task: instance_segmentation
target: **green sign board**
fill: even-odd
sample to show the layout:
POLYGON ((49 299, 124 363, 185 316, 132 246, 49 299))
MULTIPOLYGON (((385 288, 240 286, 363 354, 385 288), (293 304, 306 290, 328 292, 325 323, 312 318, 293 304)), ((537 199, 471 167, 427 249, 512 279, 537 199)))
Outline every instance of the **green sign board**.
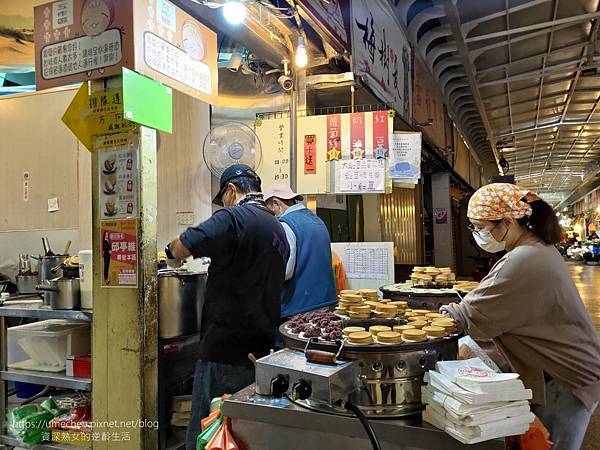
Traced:
POLYGON ((123 89, 124 115, 126 119, 146 126, 170 133, 172 133, 172 121, 173 113, 172 92, 171 88, 126 68, 123 68, 123 89))

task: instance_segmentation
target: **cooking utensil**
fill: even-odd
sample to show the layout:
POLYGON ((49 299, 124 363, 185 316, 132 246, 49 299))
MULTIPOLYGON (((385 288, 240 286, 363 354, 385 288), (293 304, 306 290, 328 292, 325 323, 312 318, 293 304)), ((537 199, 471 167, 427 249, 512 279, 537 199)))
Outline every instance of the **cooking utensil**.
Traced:
POLYGON ((65 248, 63 254, 64 255, 68 255, 72 242, 71 240, 68 240, 65 246, 65 248))
POLYGON ((52 309, 63 310, 70 310, 79 308, 80 304, 80 290, 79 279, 75 278, 70 278, 63 277, 50 280, 44 284, 36 286, 36 289, 44 292, 49 299, 50 305, 52 309))
POLYGON ((158 292, 159 310, 159 337, 164 338, 169 338, 197 333, 200 329, 206 283, 206 274, 180 270, 162 270, 158 272, 159 288, 158 292))
POLYGON ((33 294, 37 293, 36 286, 38 282, 38 276, 29 274, 30 275, 17 275, 16 280, 17 290, 19 294, 33 294))
POLYGON ((19 274, 23 275, 27 275, 31 274, 31 263, 30 258, 28 254, 20 254, 19 257, 19 274))
POLYGON ((44 255, 47 256, 54 256, 54 254, 51 249, 50 246, 49 241, 47 237, 43 237, 42 239, 42 243, 44 251, 44 255))

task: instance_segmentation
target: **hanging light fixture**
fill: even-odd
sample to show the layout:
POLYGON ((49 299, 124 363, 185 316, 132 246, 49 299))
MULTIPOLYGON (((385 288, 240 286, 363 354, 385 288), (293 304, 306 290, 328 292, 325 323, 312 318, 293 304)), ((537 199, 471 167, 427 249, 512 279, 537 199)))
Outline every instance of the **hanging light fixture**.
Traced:
POLYGON ((308 63, 308 56, 306 47, 305 42, 303 36, 299 36, 297 45, 295 53, 295 63, 296 67, 301 68, 305 68, 308 63))
POLYGON ((246 15, 246 8, 244 4, 240 1, 236 0, 228 0, 223 6, 223 15, 225 19, 229 24, 234 25, 238 25, 245 21, 246 15))

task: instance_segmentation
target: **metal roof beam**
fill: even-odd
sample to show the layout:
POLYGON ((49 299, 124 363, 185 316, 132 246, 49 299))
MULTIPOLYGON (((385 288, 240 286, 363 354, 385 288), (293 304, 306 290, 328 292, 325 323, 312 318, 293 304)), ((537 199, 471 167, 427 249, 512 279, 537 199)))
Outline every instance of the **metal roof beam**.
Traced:
MULTIPOLYGON (((554 80, 550 82, 545 82, 546 87, 564 83, 572 81, 572 77, 564 77, 557 80, 554 80)), ((533 85, 525 88, 520 88, 516 90, 512 90, 513 94, 519 94, 523 92, 532 90, 533 89, 537 89, 540 85, 537 83, 533 85)), ((482 98, 485 101, 487 101, 498 98, 505 98, 505 93, 501 94, 497 94, 482 98)), ((597 92, 599 89, 589 89, 581 88, 578 92, 597 92)))
POLYGON ((537 127, 532 127, 521 129, 516 130, 512 133, 508 132, 494 136, 498 139, 508 137, 515 135, 520 134, 559 127, 571 126, 588 125, 600 125, 600 121, 568 121, 566 120, 562 122, 555 122, 550 124, 540 125, 537 127))
POLYGON ((491 72, 500 71, 505 69, 510 66, 517 64, 533 61, 545 56, 549 57, 558 54, 572 50, 578 49, 588 44, 588 41, 578 43, 569 45, 555 49, 550 52, 537 53, 537 54, 515 60, 513 60, 510 64, 506 63, 478 70, 477 75, 479 79, 491 72))
POLYGON ((553 0, 532 0, 521 5, 505 10, 494 13, 463 23, 461 27, 464 34, 466 37, 474 28, 482 23, 504 16, 505 14, 509 14, 513 13, 546 3, 553 0))
POLYGON ((524 33, 535 30, 546 29, 562 25, 570 25, 589 21, 600 17, 600 12, 596 12, 573 16, 546 22, 542 22, 536 23, 522 27, 471 37, 464 40, 467 44, 495 38, 514 35, 515 34, 524 33))
POLYGON ((474 73, 473 65, 470 59, 469 52, 465 42, 461 27, 460 18, 455 4, 453 0, 444 0, 443 4, 446 15, 446 19, 450 26, 453 33, 459 55, 462 61, 471 90, 485 128, 490 144, 497 164, 500 158, 499 154, 495 146, 495 142, 493 138, 494 134, 487 117, 485 107, 482 100, 474 73))

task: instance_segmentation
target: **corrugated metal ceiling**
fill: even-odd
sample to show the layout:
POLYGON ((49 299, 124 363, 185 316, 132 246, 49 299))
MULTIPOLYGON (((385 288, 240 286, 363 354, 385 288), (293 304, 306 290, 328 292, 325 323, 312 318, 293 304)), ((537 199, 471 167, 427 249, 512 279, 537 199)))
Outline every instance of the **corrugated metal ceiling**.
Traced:
POLYGON ((401 0, 392 2, 416 49, 440 84, 450 111, 482 158, 497 159, 504 155, 521 186, 545 194, 550 201, 557 202, 568 196, 592 170, 597 170, 600 159, 600 57, 597 34, 600 15, 598 0, 401 0))

